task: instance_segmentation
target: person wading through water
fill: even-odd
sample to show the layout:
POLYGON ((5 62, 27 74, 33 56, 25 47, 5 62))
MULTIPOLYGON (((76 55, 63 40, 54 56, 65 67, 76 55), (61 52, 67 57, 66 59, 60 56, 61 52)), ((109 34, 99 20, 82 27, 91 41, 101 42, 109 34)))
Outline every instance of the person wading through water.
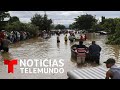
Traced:
POLYGON ((59 43, 60 42, 59 35, 57 35, 57 43, 59 43))
POLYGON ((79 41, 79 45, 77 47, 77 62, 78 66, 81 62, 82 65, 85 61, 87 48, 84 44, 83 46, 83 41, 79 41))
POLYGON ((7 38, 6 36, 3 40, 2 38, 2 48, 5 52, 9 52, 9 45, 11 42, 11 41, 7 39, 7 38))
POLYGON ((92 45, 89 46, 89 50, 90 60, 93 62, 97 62, 95 63, 99 65, 100 64, 99 59, 100 61, 100 57, 101 47, 94 42, 96 41, 92 41, 92 45))
POLYGON ((68 39, 66 34, 64 38, 64 39, 66 43, 68 39))

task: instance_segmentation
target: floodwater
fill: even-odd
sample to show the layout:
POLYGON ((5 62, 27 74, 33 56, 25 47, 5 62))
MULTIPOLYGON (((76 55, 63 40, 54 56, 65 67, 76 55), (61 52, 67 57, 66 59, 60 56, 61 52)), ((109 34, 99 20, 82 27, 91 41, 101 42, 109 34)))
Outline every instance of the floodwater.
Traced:
MULTIPOLYGON (((8 73, 7 66, 8 65, 4 65, 3 60, 0 61, 0 79, 66 79, 67 77, 67 73, 68 71, 80 68, 82 67, 78 67, 76 63, 71 57, 71 52, 70 48, 73 44, 77 43, 78 45, 78 42, 75 42, 71 43, 68 41, 69 42, 64 42, 64 36, 62 33, 60 36, 60 42, 58 45, 56 42, 57 40, 56 35, 50 37, 52 38, 49 39, 35 38, 19 42, 18 42, 14 44, 10 45, 10 49, 9 53, 2 53, 2 57, 5 59, 11 60, 12 59, 18 59, 18 64, 20 59, 22 60, 24 59, 28 60, 29 59, 39 59, 46 60, 44 59, 52 60, 56 59, 57 60, 63 59, 64 61, 64 73, 60 74, 62 73, 52 74, 54 73, 45 74, 47 73, 21 73, 19 65, 15 65, 14 68, 14 73, 8 73)), ((103 66, 103 62, 107 60, 109 58, 115 58, 117 62, 120 61, 120 46, 114 45, 107 45, 105 44, 106 40, 106 35, 102 35, 88 34, 88 38, 87 41, 84 42, 85 45, 88 46, 90 45, 92 40, 95 40, 97 44, 99 44, 102 48, 100 59, 100 62, 103 66)), ((31 67, 34 68, 34 66, 31 67)))

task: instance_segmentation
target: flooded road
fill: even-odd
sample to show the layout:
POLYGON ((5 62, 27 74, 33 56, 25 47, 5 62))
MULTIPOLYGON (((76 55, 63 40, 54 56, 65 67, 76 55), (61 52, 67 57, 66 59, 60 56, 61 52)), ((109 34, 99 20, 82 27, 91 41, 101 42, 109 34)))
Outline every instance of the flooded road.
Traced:
MULTIPOLYGON (((3 63, 3 60, 0 61, 0 79, 66 79, 67 77, 67 72, 71 70, 76 69, 78 68, 76 64, 76 62, 73 62, 75 61, 71 59, 71 52, 70 48, 73 44, 77 43, 78 45, 78 42, 75 42, 71 43, 68 41, 69 42, 64 42, 64 36, 62 33, 60 36, 60 43, 58 44, 56 43, 57 39, 55 34, 55 36, 51 36, 51 38, 49 39, 34 38, 29 40, 18 42, 10 46, 10 50, 9 53, 2 53, 3 58, 6 59, 18 59, 19 62, 19 59, 43 59, 41 60, 48 59, 52 59, 50 60, 58 59, 56 60, 63 59, 64 61, 64 70, 65 70, 63 74, 44 74, 40 73, 36 74, 23 74, 20 72, 19 65, 13 66, 15 67, 14 71, 16 71, 12 74, 8 74, 7 69, 7 65, 6 67, 3 63)), ((106 36, 102 35, 103 36, 98 35, 90 34, 88 36, 88 40, 83 43, 87 46, 89 46, 90 45, 92 40, 95 40, 97 44, 99 44, 102 48, 100 62, 101 64, 109 58, 112 57, 116 59, 118 61, 120 61, 120 46, 114 45, 107 45, 105 44, 106 40, 106 36)))

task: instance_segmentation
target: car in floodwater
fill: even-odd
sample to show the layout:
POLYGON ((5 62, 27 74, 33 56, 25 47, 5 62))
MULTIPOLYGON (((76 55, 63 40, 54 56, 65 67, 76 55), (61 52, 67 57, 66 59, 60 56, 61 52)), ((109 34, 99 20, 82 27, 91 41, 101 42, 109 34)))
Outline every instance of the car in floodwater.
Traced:
POLYGON ((101 31, 97 32, 101 34, 99 35, 107 35, 108 33, 104 31, 101 31))

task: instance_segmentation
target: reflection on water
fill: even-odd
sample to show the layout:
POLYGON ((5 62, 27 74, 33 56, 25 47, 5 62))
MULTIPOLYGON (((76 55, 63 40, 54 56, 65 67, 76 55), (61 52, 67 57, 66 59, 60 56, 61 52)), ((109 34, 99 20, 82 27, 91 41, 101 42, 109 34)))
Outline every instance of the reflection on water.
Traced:
POLYGON ((57 43, 57 48, 60 48, 60 43, 57 43))
POLYGON ((69 42, 65 41, 65 45, 67 45, 67 43, 69 42))
POLYGON ((12 54, 8 52, 6 53, 7 52, 2 52, 1 54, 3 58, 7 60, 11 60, 12 59, 11 55, 12 57, 12 54))
MULTIPOLYGON (((60 59, 64 59, 64 61, 65 67, 64 65, 65 73, 63 74, 21 74, 19 70, 19 66, 14 66, 16 67, 16 71, 14 74, 8 74, 7 72, 7 68, 3 65, 3 61, 1 59, 0 64, 0 78, 33 78, 37 79, 44 78, 63 78, 67 78, 67 72, 71 70, 79 68, 76 64, 75 59, 74 61, 71 57, 71 52, 70 48, 74 43, 78 44, 78 42, 70 42, 69 39, 66 43, 64 40, 64 35, 60 35, 60 43, 57 43, 57 36, 53 36, 49 39, 46 39, 36 38, 24 41, 19 42, 11 45, 9 53, 2 53, 3 58, 8 59, 39 59, 43 59, 43 60, 47 58, 48 59, 55 59, 59 60, 60 59)), ((85 45, 88 46, 91 44, 91 41, 95 40, 97 44, 98 44, 102 47, 101 56, 100 60, 101 64, 109 58, 112 57, 116 59, 118 61, 120 61, 120 56, 119 52, 120 50, 120 46, 114 45, 107 45, 105 44, 106 40, 106 36, 104 35, 100 36, 100 35, 91 34, 87 34, 87 41, 84 42, 85 45)), ((87 64, 86 66, 88 66, 87 64)))

